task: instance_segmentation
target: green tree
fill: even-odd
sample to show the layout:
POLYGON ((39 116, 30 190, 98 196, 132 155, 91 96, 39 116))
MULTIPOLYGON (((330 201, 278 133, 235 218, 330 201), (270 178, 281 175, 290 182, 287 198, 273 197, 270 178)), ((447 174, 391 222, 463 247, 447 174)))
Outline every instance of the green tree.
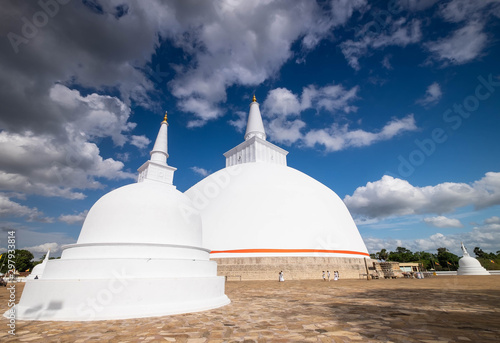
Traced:
MULTIPOLYGON (((31 271, 34 265, 33 259, 34 257, 32 253, 27 250, 21 249, 16 249, 14 255, 13 259, 16 270, 23 272, 29 269, 31 271)), ((5 273, 8 271, 9 254, 4 252, 0 261, 0 266, 2 266, 0 272, 5 273)))
POLYGON ((437 249, 438 252, 437 257, 439 263, 442 269, 457 270, 459 257, 453 253, 449 252, 447 248, 442 247, 437 249))
POLYGON ((490 253, 484 251, 479 247, 474 247, 474 252, 477 257, 477 259, 484 268, 488 270, 499 270, 500 268, 500 250, 499 252, 498 250, 496 254, 492 252, 490 253))
POLYGON ((386 249, 381 249, 381 251, 375 254, 377 259, 382 260, 387 260, 389 254, 388 253, 386 249))
POLYGON ((475 247, 473 251, 476 256, 480 258, 484 258, 486 257, 484 251, 479 247, 475 247))
POLYGON ((396 251, 390 253, 388 259, 388 260, 392 261, 401 262, 411 262, 416 261, 418 260, 410 250, 406 248, 402 247, 398 247, 397 246, 396 251))
POLYGON ((434 255, 428 252, 422 251, 420 251, 413 254, 417 261, 423 265, 426 270, 432 269, 436 267, 432 264, 432 261, 438 259, 434 255))

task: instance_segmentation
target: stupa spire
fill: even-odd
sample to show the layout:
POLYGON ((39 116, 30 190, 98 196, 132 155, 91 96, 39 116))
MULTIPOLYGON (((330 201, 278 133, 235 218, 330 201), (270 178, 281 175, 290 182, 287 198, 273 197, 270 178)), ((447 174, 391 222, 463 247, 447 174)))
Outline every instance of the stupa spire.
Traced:
POLYGON ((461 248, 463 252, 463 256, 470 256, 470 255, 467 250, 463 242, 461 242, 461 248))
POLYGON ((161 124, 159 132, 154 145, 153 149, 150 153, 151 157, 151 161, 153 161, 167 164, 167 158, 169 157, 168 152, 168 131, 167 112, 165 112, 164 120, 161 124))
POLYGON ((161 123, 160 129, 157 136, 153 149, 150 153, 151 157, 150 160, 143 164, 138 170, 139 174, 138 178, 138 182, 142 182, 146 180, 152 180, 170 184, 173 184, 173 174, 176 168, 168 166, 167 159, 169 157, 168 150, 168 131, 167 112, 165 112, 164 119, 161 123))
POLYGON ((244 137, 245 141, 223 154, 226 158, 226 168, 237 164, 256 162, 263 162, 282 165, 287 165, 286 160, 287 151, 267 141, 263 122, 258 103, 254 94, 250 107, 246 131, 244 137))
POLYGON ((49 248, 43 262, 45 262, 49 260, 50 250, 49 248))
POLYGON ((250 105, 250 109, 248 119, 247 126, 244 138, 247 140, 255 136, 261 139, 266 140, 266 135, 259 107, 259 105, 254 94, 252 103, 250 105))

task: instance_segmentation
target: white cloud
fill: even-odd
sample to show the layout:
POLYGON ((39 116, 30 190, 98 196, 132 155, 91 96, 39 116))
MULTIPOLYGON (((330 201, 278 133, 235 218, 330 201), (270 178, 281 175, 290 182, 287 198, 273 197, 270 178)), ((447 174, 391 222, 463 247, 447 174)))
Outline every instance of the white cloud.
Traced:
POLYGON ((35 248, 30 251, 35 255, 35 259, 40 258, 46 252, 49 247, 53 248, 52 252, 54 253, 60 250, 61 245, 76 243, 76 238, 68 236, 68 234, 63 232, 45 232, 36 228, 30 228, 20 224, 11 222, 3 222, 0 228, 0 252, 5 251, 3 247, 7 245, 6 241, 7 237, 7 231, 15 231, 16 239, 16 246, 22 249, 31 248, 35 248), (56 243, 59 248, 55 248, 54 243, 56 243), (45 244, 51 244, 46 247, 45 244))
POLYGON ((398 4, 404 8, 409 10, 412 11, 419 11, 424 10, 434 5, 439 0, 398 0, 398 4))
MULTIPOLYGON (((85 8, 89 3, 71 2, 63 6, 57 15, 49 18, 49 26, 39 30, 27 43, 16 46, 7 42, 0 57, 0 83, 11 85, 0 93, 0 103, 4 104, 0 121, 0 127, 15 132, 30 130, 36 132, 55 133, 65 121, 66 115, 53 104, 49 96, 49 89, 56 83, 67 85, 76 84, 92 91, 111 90, 120 95, 121 100, 129 106, 132 102, 147 107, 152 106, 148 94, 154 91, 153 84, 141 70, 147 65, 159 42, 159 37, 167 31, 174 33, 176 25, 175 13, 157 1, 150 2, 147 6, 131 1, 99 3, 105 13, 99 14, 85 8), (117 5, 123 5, 129 9, 118 21, 115 15, 117 5)), ((4 5, 0 17, 0 21, 6 24, 5 31, 21 34, 21 17, 25 14, 41 11, 37 1, 24 4, 13 2, 4 5)))
POLYGON ((203 177, 205 177, 209 175, 209 171, 203 168, 195 166, 189 168, 195 173, 203 177))
MULTIPOLYGON (((65 118, 56 132, 38 133, 28 130, 18 133, 6 131, 0 132, 0 159, 2 163, 0 170, 0 190, 14 191, 45 196, 55 196, 73 199, 81 199, 85 197, 83 193, 74 190, 94 189, 103 187, 97 178, 114 179, 135 178, 134 174, 124 171, 124 164, 111 158, 103 159, 97 146, 93 141, 108 137, 118 146, 122 146, 129 138, 126 134, 137 125, 128 121, 130 113, 130 108, 117 98, 99 95, 94 93, 84 97, 78 92, 56 83, 49 91, 52 103, 57 104, 65 118)), ((133 136, 132 142, 145 143, 139 136, 133 136)))
POLYGON ((331 112, 341 111, 345 113, 356 112, 358 107, 349 104, 358 98, 357 95, 360 87, 355 86, 348 90, 341 85, 332 84, 318 89, 313 84, 303 89, 301 106, 303 110, 310 108, 314 108, 318 110, 322 109, 331 112))
POLYGON ((242 133, 246 127, 247 123, 247 113, 243 111, 236 111, 235 114, 237 118, 238 119, 233 120, 229 120, 228 123, 234 127, 235 127, 238 132, 242 133))
POLYGON ((496 0, 468 1, 470 0, 453 0, 440 6, 440 14, 446 21, 455 23, 472 19, 481 19, 481 21, 487 21, 487 15, 491 14, 498 17, 500 13, 500 3, 496 0))
POLYGON ((341 25, 345 24, 351 17, 356 10, 364 11, 366 4, 367 6, 367 1, 363 0, 331 0, 330 2, 331 8, 331 12, 333 16, 333 26, 341 25))
MULTIPOLYGON (((50 30, 42 30, 28 43, 7 50, 0 57, 0 83, 10 85, 0 96, 0 103, 4 104, 0 119, 2 133, 26 138, 28 134, 35 140, 66 146, 66 141, 76 141, 70 135, 85 135, 77 139, 84 145, 109 136, 118 147, 128 143, 143 148, 147 139, 129 135, 136 124, 128 122, 132 103, 149 108, 155 105, 150 97, 156 93, 153 81, 167 82, 181 110, 195 114, 188 127, 197 127, 224 114, 219 105, 226 100, 226 89, 234 85, 257 85, 274 76, 293 55, 291 48, 295 42, 301 42, 303 54, 312 49, 337 26, 345 24, 355 12, 366 7, 366 0, 347 1, 333 0, 329 9, 311 1, 289 2, 284 0, 240 3, 229 1, 205 2, 193 6, 180 2, 152 1, 146 5, 141 2, 125 1, 100 3, 100 15, 89 9, 90 3, 71 2, 64 6, 65 13, 50 18, 50 30), (151 57, 160 43, 160 38, 182 50, 188 62, 185 66, 170 64, 170 73, 153 72, 151 57), (92 94, 84 95, 73 89, 81 87, 92 94), (104 92, 119 94, 120 98, 103 95, 104 92), (119 6, 127 9, 118 16, 119 6)), ((100 185, 90 177, 89 187, 75 181, 71 186, 54 188, 51 182, 45 187, 35 179, 36 187, 24 186, 36 193, 81 198, 83 194, 72 191, 74 187, 92 188, 100 185)), ((6 31, 19 32, 19 20, 12 20, 8 14, 34 13, 40 9, 36 2, 26 4, 8 3, 0 15, 0 21, 7 23, 6 31)), ((21 178, 25 183, 27 173, 13 173, 9 170, 4 170, 3 180, 21 178)), ((72 170, 54 168, 53 174, 71 174, 72 170)), ((98 150, 94 149, 92 158, 96 161, 101 158, 98 150)), ((116 171, 119 165, 115 164, 109 173, 116 171)), ((82 156, 77 153, 76 160, 80 161, 82 156)), ((240 128, 241 123, 232 122, 240 128)))
POLYGON ((417 43, 422 39, 421 26, 420 20, 415 19, 408 21, 404 17, 391 22, 391 18, 388 18, 389 21, 385 27, 382 27, 381 33, 371 31, 373 22, 368 23, 356 36, 361 38, 357 40, 348 40, 341 43, 340 46, 341 50, 351 67, 356 70, 360 69, 359 59, 369 53, 370 49, 382 49, 389 46, 397 46, 404 47, 410 44, 417 43))
POLYGON ((46 254, 50 248, 50 250, 51 254, 59 252, 61 248, 59 244, 55 242, 50 242, 52 243, 44 243, 36 246, 26 247, 22 248, 33 253, 34 254, 46 254))
POLYGON ((474 60, 481 55, 487 44, 488 40, 487 34, 483 32, 483 23, 476 21, 474 21, 469 23, 465 26, 457 30, 447 37, 436 40, 438 41, 430 42, 425 44, 426 48, 432 53, 432 58, 443 63, 443 65, 451 64, 458 65, 470 62, 474 60))
POLYGON ((59 221, 64 222, 68 224, 79 224, 83 223, 88 213, 88 209, 84 211, 76 214, 64 215, 60 215, 58 218, 59 221))
POLYGON ((483 178, 470 184, 445 182, 434 186, 417 187, 412 185, 407 181, 385 175, 378 181, 370 182, 363 186, 356 189, 352 196, 348 195, 343 199, 353 215, 369 218, 383 218, 393 216, 400 216, 429 213, 441 214, 451 212, 458 208, 470 205, 480 208, 485 208, 500 204, 500 173, 488 172, 483 178))
POLYGON ((444 247, 448 249, 453 253, 462 256, 461 245, 462 241, 466 246, 470 254, 473 254, 474 247, 481 247, 483 250, 495 252, 499 250, 500 242, 500 223, 489 223, 487 218, 483 224, 475 226, 471 231, 450 234, 436 233, 429 236, 429 237, 411 240, 405 240, 387 239, 371 237, 364 237, 363 239, 370 253, 374 253, 382 249, 386 249, 393 252, 398 246, 405 247, 414 252, 419 251, 426 251, 435 253, 438 248, 444 247))
POLYGON ((128 139, 124 134, 133 129, 137 125, 128 121, 130 114, 130 108, 116 97, 101 95, 94 93, 83 98, 77 90, 72 90, 60 84, 56 84, 50 90, 50 99, 61 106, 62 111, 66 114, 68 120, 64 125, 68 126, 67 131, 72 134, 83 134, 91 139, 109 137, 112 139, 114 144, 118 146, 123 146, 128 139))
POLYGON ((116 155, 117 159, 122 161, 124 162, 128 162, 130 159, 130 153, 128 152, 125 152, 121 153, 116 153, 116 155))
POLYGON ((370 253, 374 253, 378 252, 383 249, 385 249, 388 251, 394 251, 398 247, 409 247, 403 240, 393 239, 385 239, 373 237, 363 237, 363 240, 369 252, 370 253))
POLYGON ((11 200, 5 195, 0 193, 0 217, 21 217, 25 218, 30 222, 36 221, 37 222, 44 222, 48 223, 53 222, 53 218, 47 217, 40 211, 36 208, 32 208, 20 204, 11 200))
POLYGON ((204 125, 209 120, 215 119, 222 115, 222 111, 216 106, 212 102, 202 99, 191 97, 189 97, 178 102, 178 105, 180 109, 186 112, 191 112, 195 114, 199 118, 194 120, 190 120, 188 123, 188 127, 199 127, 204 125))
POLYGON ((357 147, 368 146, 380 141, 389 140, 402 133, 408 131, 413 131, 417 129, 413 115, 412 114, 400 119, 394 119, 389 122, 378 132, 368 132, 361 129, 354 130, 350 130, 348 125, 340 126, 335 124, 329 129, 310 130, 304 137, 304 142, 306 146, 313 147, 317 145, 322 145, 328 151, 337 151, 352 147, 357 147))
POLYGON ((0 189, 10 191, 22 192, 26 194, 36 194, 44 196, 55 196, 73 199, 81 199, 85 197, 83 193, 74 191, 74 189, 95 189, 103 186, 96 178, 118 179, 135 178, 134 174, 123 171, 123 163, 110 158, 104 159, 100 156, 100 152, 96 144, 87 142, 83 133, 74 131, 74 127, 68 125, 65 140, 61 141, 59 137, 44 135, 35 136, 31 131, 21 134, 9 133, 5 131, 0 132, 0 158, 3 163, 0 172, 0 189))
MULTIPOLYGON (((0 117, 0 189, 47 196, 55 196, 73 199, 81 199, 85 197, 82 190, 103 187, 99 179, 116 179, 135 178, 133 174, 124 171, 124 163, 108 158, 103 158, 97 145, 101 140, 110 138, 116 146, 121 146, 130 141, 141 144, 144 140, 129 137, 136 124, 130 122, 130 103, 146 107, 152 106, 149 96, 154 93, 153 84, 143 72, 159 42, 159 36, 168 28, 173 34, 176 20, 167 20, 175 15, 157 2, 153 1, 146 6, 133 2, 124 5, 129 9, 118 21, 115 15, 118 4, 111 2, 101 4, 104 14, 100 15, 85 8, 89 3, 70 2, 60 10, 65 12, 50 18, 50 29, 41 29, 25 44, 8 46, 8 40, 0 57, 0 83, 10 85, 0 93, 1 112, 0 117), (85 89, 85 94, 70 88, 85 89), (119 96, 109 96, 103 93, 119 94, 119 96)), ((34 13, 41 10, 37 2, 22 4, 16 2, 3 5, 4 11, 0 11, 0 21, 6 24, 5 31, 20 33, 23 13, 34 13)))
POLYGON ((145 136, 143 135, 140 136, 134 135, 131 136, 130 144, 140 149, 144 149, 148 147, 151 142, 151 140, 145 136))
MULTIPOLYGON (((149 107, 148 95, 153 89, 153 85, 140 69, 147 63, 158 42, 158 21, 150 20, 161 15, 155 11, 157 4, 152 3, 142 8, 132 3, 127 14, 118 20, 112 15, 98 15, 84 8, 85 4, 71 2, 64 6, 64 14, 50 17, 50 29, 41 29, 28 43, 4 49, 0 57, 0 83, 10 85, 0 93, 0 102, 3 106, 0 115, 0 189, 44 196, 53 196, 82 200, 85 196, 82 190, 104 187, 99 179, 119 179, 134 178, 133 174, 124 171, 124 163, 108 158, 103 158, 97 145, 102 139, 110 138, 116 146, 122 146, 130 140, 129 136, 136 124, 129 121, 131 103, 149 107), (120 98, 101 94, 106 91, 119 94, 120 98), (73 89, 73 85, 86 91, 86 96, 73 89)), ((36 1, 28 4, 12 3, 6 4, 0 14, 0 21, 7 23, 7 31, 20 32, 20 16, 24 13, 33 13, 41 9, 36 1), (10 19, 5 16, 9 13, 14 14, 10 19)), ((106 13, 114 13, 117 4, 108 3, 101 5, 106 13)))
POLYGON ((478 194, 478 196, 474 204, 478 209, 481 209, 489 207, 500 204, 500 173, 494 172, 488 172, 483 178, 473 183, 474 188, 478 194))
POLYGON ((298 141, 301 141, 304 137, 301 131, 306 125, 306 123, 299 119, 296 119, 292 121, 289 121, 280 117, 273 119, 267 123, 267 133, 274 141, 288 145, 292 144, 298 141))
POLYGON ((434 227, 443 228, 451 227, 452 228, 459 228, 463 227, 463 225, 460 221, 459 219, 454 218, 450 218, 443 216, 437 216, 435 217, 428 217, 423 219, 423 220, 426 224, 434 227))
POLYGON ((387 69, 388 70, 392 70, 393 68, 390 62, 390 58, 392 57, 391 55, 387 55, 383 57, 382 63, 383 67, 387 69))
MULTIPOLYGON (((362 0, 353 1, 337 0, 331 2, 331 12, 327 12, 314 1, 254 1, 239 3, 228 1, 205 3, 201 6, 192 7, 189 19, 180 20, 180 28, 183 34, 172 36, 173 42, 192 57, 192 63, 186 67, 178 67, 176 76, 169 84, 173 95, 178 98, 180 107, 185 111, 193 113, 197 117, 188 124, 192 127, 204 125, 206 121, 217 118, 225 113, 217 105, 226 100, 226 89, 234 85, 255 86, 275 75, 284 63, 294 56, 291 50, 293 42, 300 40, 302 48, 306 52, 313 48, 326 36, 331 35, 332 28, 346 23, 354 12, 366 7, 366 1, 362 0)), ((176 6, 175 11, 187 11, 181 6, 176 6)))
POLYGON ((500 224, 500 217, 496 216, 491 217, 484 220, 484 223, 487 224, 500 224))
POLYGON ((500 243, 500 224, 489 224, 485 223, 481 225, 475 226, 472 231, 462 233, 445 235, 441 233, 436 233, 425 239, 418 239, 414 241, 414 245, 421 250, 433 250, 442 247, 446 247, 457 254, 461 255, 460 248, 462 241, 465 244, 470 254, 473 254, 473 248, 477 246, 482 248, 483 250, 496 252, 500 243))
POLYGON ((303 88, 301 99, 286 88, 277 88, 270 91, 264 102, 262 110, 265 118, 270 118, 266 122, 268 136, 274 141, 288 145, 298 142, 310 148, 320 144, 328 151, 337 151, 352 147, 368 146, 378 141, 388 140, 405 131, 411 131, 416 129, 415 121, 412 114, 402 119, 394 119, 389 122, 378 132, 368 132, 360 129, 351 131, 347 125, 341 126, 335 124, 326 129, 312 130, 307 131, 305 122, 300 119, 301 112, 313 108, 317 111, 323 110, 333 113, 341 112, 345 114, 356 111, 357 107, 351 103, 358 98, 357 94, 359 87, 355 86, 350 89, 346 89, 341 85, 332 84, 317 89, 313 84, 303 88))
POLYGON ((350 89, 346 89, 341 85, 333 84, 318 88, 312 84, 303 88, 302 92, 301 99, 286 88, 277 88, 270 91, 267 96, 263 104, 263 112, 266 117, 279 117, 283 118, 297 116, 303 111, 310 109, 315 109, 316 111, 323 110, 333 113, 340 111, 346 113, 355 112, 358 108, 351 103, 358 98, 357 94, 359 90, 359 86, 355 86, 350 89))
POLYGON ((418 103, 424 106, 433 105, 437 104, 437 102, 441 99, 442 95, 442 93, 440 85, 436 82, 433 82, 427 89, 425 94, 423 98, 418 99, 417 102, 418 103))
POLYGON ((298 99, 296 95, 289 90, 285 88, 277 88, 270 91, 269 92, 263 104, 263 111, 265 116, 279 116, 286 117, 295 115, 299 115, 302 109, 302 106, 298 99))

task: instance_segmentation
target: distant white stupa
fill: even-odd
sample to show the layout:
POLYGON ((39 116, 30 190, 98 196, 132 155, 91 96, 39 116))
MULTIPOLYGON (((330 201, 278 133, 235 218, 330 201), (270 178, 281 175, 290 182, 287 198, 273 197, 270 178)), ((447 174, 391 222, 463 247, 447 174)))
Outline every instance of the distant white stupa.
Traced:
POLYGON ((202 247, 202 225, 200 216, 188 197, 176 189, 172 183, 175 168, 167 165, 168 151, 168 122, 165 114, 149 161, 139 168, 138 182, 114 190, 100 198, 89 211, 76 244, 66 245, 59 260, 47 260, 41 280, 28 280, 19 303, 16 307, 17 318, 23 320, 59 320, 78 321, 146 317, 200 311, 223 306, 230 302, 224 292, 224 277, 217 277, 217 264, 209 259, 209 250, 202 247))
POLYGON ((475 258, 470 256, 462 241, 461 246, 463 253, 463 257, 459 261, 459 267, 457 273, 459 275, 491 275, 485 268, 481 266, 480 262, 475 258))
POLYGON ((254 95, 250 107, 247 126, 243 142, 225 153, 226 167, 205 178, 185 192, 201 212, 203 223, 203 246, 211 250, 211 258, 218 262, 219 275, 234 276, 243 279, 277 279, 279 271, 283 270, 289 278, 301 279, 316 278, 322 270, 339 270, 341 277, 358 277, 360 273, 365 273, 364 259, 370 256, 346 205, 332 190, 304 173, 287 166, 287 151, 267 141, 259 106, 254 95))

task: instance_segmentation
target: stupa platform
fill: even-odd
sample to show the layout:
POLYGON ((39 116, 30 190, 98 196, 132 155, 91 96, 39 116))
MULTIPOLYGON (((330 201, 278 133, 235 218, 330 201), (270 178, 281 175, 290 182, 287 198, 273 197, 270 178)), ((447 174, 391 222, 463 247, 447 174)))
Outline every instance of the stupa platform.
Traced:
MULTIPOLYGON (((319 280, 287 281, 283 283, 266 281, 226 282, 226 293, 232 300, 230 305, 209 311, 170 316, 136 319, 87 322, 16 321, 16 336, 8 335, 7 318, 0 318, 0 341, 5 342, 86 342, 94 341, 119 342, 177 342, 200 343, 233 342, 438 342, 496 342, 500 336, 500 275, 486 276, 439 276, 421 280, 415 279, 345 280, 326 282, 319 280)), ((0 287, 0 311, 7 311, 8 289, 0 287)), ((18 299, 24 285, 20 282, 17 286, 18 299)))
MULTIPOLYGON (((366 274, 365 258, 359 258, 338 257, 316 256, 290 256, 256 257, 222 258, 215 258, 211 256, 211 260, 217 261, 217 275, 224 276, 229 280, 278 280, 278 273, 283 270, 285 280, 297 280, 320 279, 323 271, 329 270, 333 280, 333 272, 338 271, 341 279, 359 279, 360 275, 366 274)), ((366 262, 368 267, 372 267, 375 260, 367 259, 366 262)))

